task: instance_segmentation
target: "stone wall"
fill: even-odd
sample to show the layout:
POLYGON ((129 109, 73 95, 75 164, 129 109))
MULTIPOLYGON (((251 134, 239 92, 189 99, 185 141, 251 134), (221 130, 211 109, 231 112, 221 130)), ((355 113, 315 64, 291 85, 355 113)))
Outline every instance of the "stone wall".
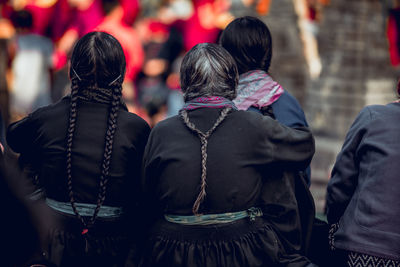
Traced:
POLYGON ((302 105, 305 102, 306 92, 309 82, 309 76, 307 66, 303 52, 303 47, 297 22, 298 19, 294 8, 292 0, 271 0, 270 13, 261 19, 269 26, 273 40, 273 55, 270 70, 271 75, 287 90, 297 98, 302 105))
POLYGON ((365 105, 376 104, 385 104, 395 99, 395 92, 396 74, 389 61, 388 45, 385 33, 385 22, 380 1, 376 0, 332 0, 330 5, 324 8, 318 39, 319 51, 323 68, 319 78, 310 82, 310 86, 306 93, 305 112, 316 138, 316 152, 312 164, 312 191, 316 200, 317 207, 319 211, 323 210, 326 184, 337 154, 340 150, 349 127, 359 112, 365 105))
POLYGON ((240 0, 232 0, 233 4, 231 11, 236 17, 248 15, 257 16, 267 24, 271 32, 273 43, 273 55, 270 70, 270 74, 287 90, 291 93, 302 103, 305 101, 306 91, 309 77, 306 64, 303 53, 303 48, 297 24, 297 16, 293 4, 293 0, 272 0, 268 15, 260 17, 254 10, 255 1, 253 6, 249 8, 244 7, 240 0))
POLYGON ((315 198, 318 212, 322 212, 325 204, 325 197, 326 187, 332 166, 343 143, 346 132, 361 108, 370 104, 384 104, 395 99, 395 84, 397 79, 395 71, 390 64, 387 41, 385 33, 385 18, 383 17, 382 2, 378 0, 331 0, 329 5, 324 7, 319 27, 317 40, 322 66, 322 70, 319 77, 311 80, 308 70, 308 66, 303 53, 304 49, 298 23, 298 18, 294 8, 294 2, 303 0, 272 0, 269 15, 260 18, 270 27, 273 38, 273 58, 271 68, 271 73, 283 86, 287 90, 297 97, 304 109, 311 128, 315 136, 316 144, 316 152, 312 164, 312 192, 315 198))

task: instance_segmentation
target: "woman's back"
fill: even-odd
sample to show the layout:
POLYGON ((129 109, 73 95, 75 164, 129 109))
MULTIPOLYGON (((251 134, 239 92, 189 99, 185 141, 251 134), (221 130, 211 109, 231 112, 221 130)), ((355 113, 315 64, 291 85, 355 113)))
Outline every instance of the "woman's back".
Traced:
POLYGON ((17 152, 21 153, 21 161, 32 169, 40 184, 44 189, 47 205, 51 207, 59 223, 48 228, 47 237, 40 256, 59 266, 111 266, 122 263, 125 259, 132 234, 138 236, 136 223, 130 220, 138 207, 140 167, 143 152, 150 129, 144 121, 135 115, 128 113, 126 107, 121 101, 122 87, 126 70, 126 61, 121 45, 113 36, 103 32, 91 32, 80 39, 76 44, 73 51, 70 64, 71 94, 55 104, 38 110, 24 119, 10 126, 8 138, 11 147, 17 152))
MULTIPOLYGON (((33 168, 40 179, 41 186, 45 189, 47 197, 60 201, 68 202, 69 198, 66 186, 66 139, 68 124, 68 115, 70 100, 68 96, 57 103, 38 110, 25 119, 10 126, 7 137, 8 143, 14 151, 22 154, 24 161, 33 164, 33 168)), ((72 171, 74 175, 74 192, 76 201, 84 203, 96 203, 98 187, 98 181, 101 174, 101 164, 104 148, 107 123, 108 104, 92 102, 81 100, 78 103, 79 115, 76 126, 74 142, 72 150, 72 171)), ((139 179, 141 161, 144 148, 150 129, 146 123, 139 117, 120 108, 118 116, 117 129, 115 134, 111 159, 106 202, 110 206, 122 206, 123 197, 120 193, 126 184, 139 179)))
POLYGON ((270 222, 262 215, 265 208, 261 194, 274 194, 266 189, 271 169, 302 169, 309 163, 314 152, 313 137, 307 128, 290 129, 261 114, 239 111, 232 101, 236 95, 238 76, 235 62, 226 50, 216 44, 198 44, 185 55, 181 65, 181 86, 184 94, 185 104, 179 115, 161 122, 152 129, 144 156, 144 181, 147 210, 146 218, 153 222, 142 259, 143 266, 307 266, 310 260, 292 251, 286 251, 270 222))
MULTIPOLYGON (((274 130, 278 132, 283 129, 271 119, 255 113, 240 111, 232 111, 215 131, 208 140, 207 155, 207 193, 204 204, 205 213, 217 213, 244 210, 258 204, 260 194, 263 184, 262 176, 268 176, 268 167, 280 167, 274 164, 281 159, 291 159, 292 161, 287 160, 285 169, 298 168, 307 164, 313 151, 305 149, 303 154, 290 151, 289 147, 294 137, 307 136, 308 132, 300 132, 293 136, 275 136, 274 130), (282 138, 279 155, 274 151, 277 147, 273 140, 268 138, 282 138), (292 156, 287 154, 293 152, 292 156)), ((146 150, 145 171, 145 182, 151 189, 156 191, 167 213, 176 214, 191 214, 193 204, 198 194, 200 181, 201 165, 200 139, 187 128, 178 115, 159 123, 153 130, 146 150)), ((190 120, 202 131, 206 132, 212 125, 219 115, 221 109, 199 109, 189 112, 190 120)), ((305 141, 302 145, 306 149, 307 145, 305 141)))

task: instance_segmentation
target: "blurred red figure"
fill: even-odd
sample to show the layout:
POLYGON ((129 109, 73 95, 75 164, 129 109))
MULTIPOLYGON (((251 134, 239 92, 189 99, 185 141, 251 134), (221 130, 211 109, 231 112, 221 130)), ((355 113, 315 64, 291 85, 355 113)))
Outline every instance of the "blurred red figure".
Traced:
POLYGON ((112 35, 120 42, 125 54, 127 66, 125 80, 125 82, 132 82, 140 71, 141 70, 144 58, 144 53, 143 48, 141 42, 137 33, 133 28, 133 27, 125 23, 124 18, 126 13, 121 5, 115 0, 105 1, 107 4, 104 9, 105 9, 106 15, 96 30, 100 31, 104 31, 112 35))
MULTIPOLYGON (((125 10, 120 2, 116 0, 103 1, 103 8, 105 15, 104 19, 96 29, 98 31, 104 31, 114 36, 120 43, 124 52, 126 60, 126 74, 122 94, 129 111, 138 115, 144 117, 135 104, 136 95, 134 86, 134 82, 139 72, 141 71, 144 60, 144 52, 142 44, 138 34, 132 26, 133 25, 128 25, 124 19, 129 18, 129 21, 133 23, 132 19, 135 19, 131 15, 135 15, 135 12, 128 14, 128 18, 125 14, 129 13, 125 10)), ((127 10, 131 12, 134 10, 127 10)))
POLYGON ((400 8, 398 4, 394 8, 389 11, 389 16, 387 26, 387 36, 389 44, 389 51, 391 63, 394 66, 398 66, 400 63, 400 8))
MULTIPOLYGON (((53 32, 57 45, 57 53, 55 54, 56 68, 60 69, 65 66, 67 59, 66 55, 72 48, 76 40, 89 32, 94 30, 101 24, 103 24, 105 19, 108 20, 107 25, 111 24, 110 20, 125 25, 122 27, 127 28, 133 24, 140 10, 140 5, 138 0, 119 0, 123 11, 119 15, 112 15, 112 19, 105 18, 105 11, 103 10, 103 6, 109 4, 110 1, 93 0, 59 0, 55 11, 53 32)), ((135 47, 137 42, 132 45, 135 47)), ((110 26, 104 26, 108 28, 110 26)))
POLYGON ((210 43, 215 43, 221 30, 217 25, 217 22, 219 10, 217 10, 217 6, 214 0, 192 0, 193 8, 193 14, 186 20, 177 22, 177 27, 180 28, 183 36, 184 48, 185 51, 189 51, 195 44, 207 42, 210 43))
POLYGON ((43 1, 33 0, 28 0, 24 8, 32 13, 33 19, 33 26, 32 31, 37 34, 44 35, 48 35, 50 28, 50 24, 57 0, 47 0, 43 1))
POLYGON ((29 11, 32 15, 33 19, 33 24, 31 29, 32 33, 47 36, 50 34, 53 15, 57 4, 58 0, 27 0, 21 1, 1 1, 1 16, 10 19, 12 15, 16 11, 25 10, 29 11))
POLYGON ((57 42, 57 47, 54 58, 54 64, 56 69, 60 69, 64 67, 67 61, 67 54, 72 48, 77 39, 91 31, 92 31, 100 24, 104 17, 101 0, 61 0, 55 18, 56 22, 59 14, 62 19, 62 23, 65 25, 59 25, 58 31, 62 30, 62 35, 57 42))
POLYGON ((121 0, 119 1, 124 12, 123 13, 122 22, 129 26, 130 26, 135 22, 138 15, 140 11, 140 4, 139 0, 121 0))

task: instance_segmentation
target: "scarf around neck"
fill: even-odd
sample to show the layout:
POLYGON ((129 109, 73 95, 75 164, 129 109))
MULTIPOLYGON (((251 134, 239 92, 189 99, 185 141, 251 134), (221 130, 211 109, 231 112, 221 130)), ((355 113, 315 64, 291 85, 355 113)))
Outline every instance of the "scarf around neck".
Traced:
POLYGON ((199 97, 186 102, 182 109, 185 110, 193 110, 201 108, 221 108, 230 107, 235 110, 237 110, 237 108, 234 103, 230 100, 223 97, 217 96, 212 96, 208 97, 199 97))
POLYGON ((239 77, 238 94, 235 100, 233 101, 239 110, 246 110, 250 107, 253 106, 259 109, 270 105, 279 99, 279 97, 285 92, 281 85, 272 79, 265 71, 259 70, 254 70, 241 74, 239 77))

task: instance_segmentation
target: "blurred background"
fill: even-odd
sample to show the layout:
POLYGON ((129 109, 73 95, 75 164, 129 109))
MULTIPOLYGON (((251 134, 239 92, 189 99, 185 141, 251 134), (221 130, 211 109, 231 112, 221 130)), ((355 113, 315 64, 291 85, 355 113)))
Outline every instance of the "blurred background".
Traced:
POLYGON ((217 42, 219 34, 233 18, 247 15, 256 16, 263 20, 271 30, 274 48, 270 73, 283 87, 294 95, 302 105, 316 141, 316 153, 312 161, 311 190, 314 197, 319 215, 323 216, 326 185, 329 179, 332 166, 344 140, 348 128, 363 106, 373 104, 384 104, 396 100, 396 86, 400 71, 400 1, 394 0, 16 0, 10 1, 0 0, 0 107, 2 120, 0 141, 4 144, 4 130, 10 122, 20 119, 39 107, 53 103, 69 93, 68 59, 75 42, 86 33, 95 30, 108 31, 119 40, 124 50, 127 62, 127 71, 123 89, 123 98, 130 111, 142 117, 152 126, 170 116, 176 115, 183 103, 179 87, 179 73, 180 61, 185 52, 199 42, 217 42))

